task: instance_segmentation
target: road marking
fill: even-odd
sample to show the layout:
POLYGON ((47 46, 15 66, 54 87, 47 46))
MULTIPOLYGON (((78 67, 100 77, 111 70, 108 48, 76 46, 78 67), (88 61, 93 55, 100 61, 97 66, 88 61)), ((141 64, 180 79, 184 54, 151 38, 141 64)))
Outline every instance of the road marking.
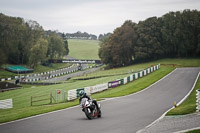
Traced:
POLYGON ((193 128, 180 131, 174 132, 172 133, 183 133, 195 130, 199 130, 200 128, 200 127, 195 127, 197 128, 193 128))
MULTIPOLYGON (((151 127, 152 126, 158 122, 162 119, 163 119, 166 114, 172 109, 175 107, 173 106, 162 115, 160 116, 162 117, 160 117, 150 124, 144 128, 136 132, 136 133, 140 133, 144 130, 151 127)), ((191 89, 188 93, 177 105, 180 105, 190 94, 193 90, 198 80, 200 73, 200 72, 199 72, 193 85, 191 89)))

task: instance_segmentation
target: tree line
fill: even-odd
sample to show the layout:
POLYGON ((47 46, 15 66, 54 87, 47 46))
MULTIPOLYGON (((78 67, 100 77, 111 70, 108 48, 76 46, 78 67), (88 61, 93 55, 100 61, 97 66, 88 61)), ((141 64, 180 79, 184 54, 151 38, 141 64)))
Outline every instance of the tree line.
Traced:
POLYGON ((63 33, 62 32, 62 36, 69 39, 80 39, 93 40, 97 40, 97 36, 92 34, 88 34, 87 32, 83 32, 83 33, 79 31, 75 33, 65 33, 67 34, 63 33))
POLYGON ((109 37, 103 39, 100 44, 99 55, 103 63, 110 65, 112 67, 128 65, 137 62, 153 60, 157 59, 171 57, 169 58, 180 57, 200 57, 200 12, 196 10, 183 10, 185 11, 170 12, 166 14, 161 17, 151 17, 143 21, 140 21, 138 24, 133 22, 130 20, 125 21, 123 25, 115 29, 113 33, 109 35, 109 37))
POLYGON ((7 15, 1 14, 0 15, 0 57, 1 57, 0 61, 0 65, 9 63, 10 64, 24 64, 28 65, 33 68, 39 63, 47 59, 58 58, 68 54, 69 53, 68 44, 67 40, 57 35, 57 33, 53 31, 49 32, 45 32, 43 28, 35 21, 30 20, 26 21, 23 18, 6 16, 7 15))

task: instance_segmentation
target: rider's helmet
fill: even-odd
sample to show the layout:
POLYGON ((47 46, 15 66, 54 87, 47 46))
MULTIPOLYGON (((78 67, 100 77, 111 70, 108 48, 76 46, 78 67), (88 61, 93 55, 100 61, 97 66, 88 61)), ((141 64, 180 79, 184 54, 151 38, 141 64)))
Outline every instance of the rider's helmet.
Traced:
POLYGON ((84 97, 85 93, 84 90, 81 90, 79 93, 79 95, 81 98, 84 97))

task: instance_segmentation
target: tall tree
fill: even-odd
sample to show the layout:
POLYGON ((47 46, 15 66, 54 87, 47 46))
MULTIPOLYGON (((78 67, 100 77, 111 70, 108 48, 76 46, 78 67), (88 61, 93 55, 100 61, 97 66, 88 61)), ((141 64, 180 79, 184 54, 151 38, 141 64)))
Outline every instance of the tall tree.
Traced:
POLYGON ((45 59, 46 57, 47 52, 48 48, 48 41, 42 38, 41 37, 31 49, 30 52, 30 62, 29 62, 31 67, 34 68, 36 65, 37 67, 37 64, 45 59))
MULTIPOLYGON (((127 21, 120 27, 114 30, 114 32, 109 38, 106 42, 101 45, 99 52, 99 56, 104 63, 114 66, 128 65, 134 58, 134 61, 141 61, 154 60, 159 58, 168 57, 195 57, 200 56, 200 12, 196 10, 183 10, 185 11, 170 12, 158 18, 154 17, 149 18, 144 21, 141 21, 137 24, 131 24, 131 22, 127 21)), ((103 38, 103 35, 100 35, 99 38, 103 38)))
POLYGON ((161 57, 163 53, 163 50, 161 46, 161 20, 156 17, 151 17, 144 21, 139 22, 139 23, 137 26, 137 33, 138 37, 137 42, 135 49, 135 53, 136 55, 135 60, 157 59, 161 57))
POLYGON ((123 25, 115 30, 113 34, 111 34, 109 38, 106 42, 100 49, 99 53, 100 57, 104 63, 108 64, 112 66, 121 66, 130 64, 133 60, 134 56, 134 44, 136 37, 136 36, 135 32, 133 28, 135 24, 130 21, 126 21, 123 25), (107 58, 103 57, 106 56, 107 58), (107 62, 110 61, 109 63, 107 62))
POLYGON ((51 59, 61 57, 64 55, 65 55, 66 51, 64 44, 65 44, 63 39, 55 34, 56 33, 52 33, 49 37, 49 44, 48 51, 47 55, 50 56, 51 59))

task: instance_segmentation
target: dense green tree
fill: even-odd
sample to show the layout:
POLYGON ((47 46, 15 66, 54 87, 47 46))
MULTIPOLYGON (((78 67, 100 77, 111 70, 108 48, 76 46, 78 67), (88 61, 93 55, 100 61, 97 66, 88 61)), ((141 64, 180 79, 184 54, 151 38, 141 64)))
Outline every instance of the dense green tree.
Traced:
POLYGON ((109 39, 104 42, 101 47, 99 51, 99 55, 103 62, 110 65, 111 66, 121 66, 130 64, 133 60, 134 56, 134 51, 133 53, 134 47, 134 42, 136 38, 136 35, 134 30, 133 27, 135 24, 130 21, 126 21, 122 26, 122 27, 116 29, 113 34, 110 35, 109 39))
POLYGON ((136 55, 135 60, 158 59, 163 54, 163 50, 161 46, 161 20, 156 17, 151 17, 153 18, 148 18, 147 20, 139 22, 136 29, 138 37, 137 42, 135 48, 135 53, 136 55))
POLYGON ((35 21, 31 21, 31 20, 26 22, 23 30, 21 30, 22 38, 20 39, 22 39, 19 45, 20 57, 20 63, 22 64, 26 63, 25 64, 29 62, 30 51, 31 49, 36 43, 39 39, 44 38, 44 31, 42 27, 35 21))
POLYGON ((112 33, 108 33, 106 34, 100 34, 98 38, 98 40, 102 42, 104 39, 108 38, 111 34, 112 33))
POLYGON ((66 54, 65 44, 63 39, 60 37, 56 35, 58 34, 52 33, 49 37, 49 43, 48 52, 47 54, 51 59, 56 58, 62 57, 62 56, 66 54))
POLYGON ((61 57, 65 54, 69 54, 68 44, 67 40, 65 38, 64 34, 59 34, 58 32, 54 32, 50 31, 44 32, 43 28, 35 21, 30 20, 26 21, 24 19, 16 17, 10 17, 3 14, 0 14, 0 54, 1 58, 0 65, 5 64, 3 63, 18 64, 30 64, 32 68, 33 67, 37 65, 37 64, 45 59, 44 57, 49 57, 53 58, 57 57, 61 57), (49 46, 48 44, 47 40, 49 41, 49 46), (48 49, 48 54, 47 52, 48 49))
MULTIPOLYGON (((136 62, 139 61, 143 61, 154 60, 159 58, 170 57, 200 57, 200 12, 196 10, 183 10, 185 11, 170 12, 158 18, 154 17, 149 18, 144 21, 140 21, 137 25, 129 21, 125 21, 125 22, 122 26, 115 29, 113 34, 111 34, 107 41, 102 43, 99 52, 99 56, 104 63, 113 66, 118 66, 131 64, 132 60, 136 62)), ((103 35, 100 35, 99 38, 103 38, 103 35)))
POLYGON ((7 62, 6 61, 7 58, 3 50, 1 48, 0 51, 0 58, 1 56, 0 63, 0 67, 7 62))
POLYGON ((69 53, 68 42, 66 38, 64 41, 65 54, 66 55, 70 54, 69 53))
POLYGON ((31 67, 34 68, 36 65, 37 67, 37 64, 44 60, 46 57, 47 52, 48 48, 48 41, 42 38, 41 37, 31 49, 30 52, 30 60, 29 62, 31 67))
POLYGON ((38 39, 42 37, 43 28, 36 22, 34 21, 29 21, 25 22, 22 18, 9 17, 5 15, 1 14, 0 15, 0 47, 3 52, 4 50, 4 54, 7 58, 7 61, 5 62, 16 64, 24 64, 28 63, 29 56, 30 50, 37 41, 38 39))

